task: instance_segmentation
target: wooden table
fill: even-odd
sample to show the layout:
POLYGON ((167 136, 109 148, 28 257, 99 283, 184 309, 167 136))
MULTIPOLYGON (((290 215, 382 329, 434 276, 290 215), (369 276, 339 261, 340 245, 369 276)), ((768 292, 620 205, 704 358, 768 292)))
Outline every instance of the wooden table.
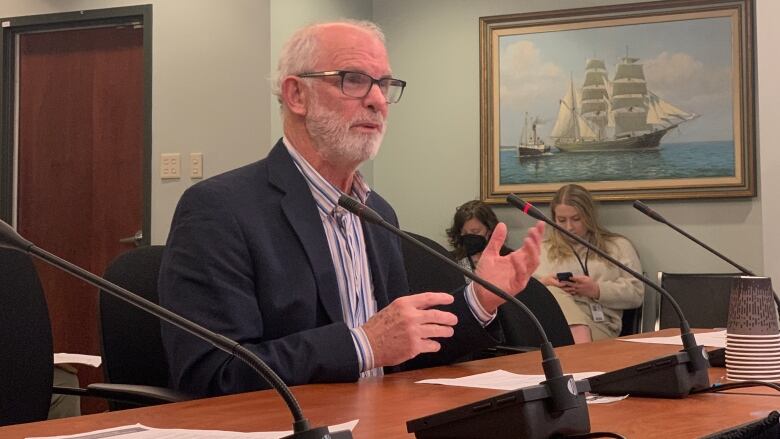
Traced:
MULTIPOLYGON (((418 380, 427 378, 456 377, 502 369, 517 373, 542 374, 539 352, 528 353, 402 373, 364 380, 358 383, 297 386, 292 389, 312 425, 336 424, 355 419, 361 420, 354 432, 355 438, 381 438, 414 437, 406 432, 406 421, 479 400, 502 392, 493 390, 414 384, 418 380)), ((780 394, 766 388, 749 388, 725 393, 696 395, 677 400, 645 398, 631 398, 612 404, 589 406, 592 431, 610 431, 619 433, 628 438, 694 438, 766 416, 771 410, 780 409, 780 394)), ((261 391, 146 408, 19 425, 0 428, 0 438, 7 439, 77 433, 135 423, 162 428, 216 429, 238 431, 291 430, 291 418, 281 399, 272 391, 261 391)), ((610 340, 556 349, 566 372, 610 371, 674 352, 680 347, 610 340)), ((725 382, 725 368, 711 368, 710 374, 711 383, 725 382)), ((663 330, 657 335, 673 335, 676 330, 663 330)))

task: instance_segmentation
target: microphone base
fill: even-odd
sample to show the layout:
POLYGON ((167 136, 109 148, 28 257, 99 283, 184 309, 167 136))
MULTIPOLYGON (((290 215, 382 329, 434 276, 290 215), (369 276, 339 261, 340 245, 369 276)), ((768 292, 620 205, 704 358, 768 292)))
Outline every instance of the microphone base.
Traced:
POLYGON ((625 395, 661 398, 683 398, 693 391, 710 387, 708 371, 707 367, 691 371, 691 361, 687 352, 681 351, 673 355, 662 357, 632 366, 589 378, 591 392, 602 395, 625 395))
POLYGON ((519 389, 456 408, 407 422, 407 431, 419 439, 461 439, 488 438, 493 439, 540 438, 548 438, 554 435, 566 435, 585 434, 590 432, 589 415, 584 393, 589 390, 588 381, 576 381, 577 394, 576 398, 577 404, 574 408, 558 412, 550 412, 552 402, 548 388, 544 384, 519 389))
POLYGON ((329 431, 328 427, 315 427, 301 432, 297 432, 287 436, 282 437, 281 439, 352 439, 352 434, 350 430, 345 430, 333 432, 329 431))

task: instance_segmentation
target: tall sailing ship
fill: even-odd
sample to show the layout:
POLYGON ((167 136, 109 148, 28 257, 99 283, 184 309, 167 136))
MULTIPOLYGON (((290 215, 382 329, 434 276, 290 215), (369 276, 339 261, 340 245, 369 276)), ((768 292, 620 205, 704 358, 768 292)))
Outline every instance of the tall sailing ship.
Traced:
POLYGON ((567 93, 560 101, 559 113, 550 137, 554 139, 554 146, 565 152, 585 152, 648 149, 658 148, 661 139, 666 133, 683 123, 695 119, 699 115, 681 110, 647 89, 643 66, 637 58, 627 56, 619 59, 614 77, 610 82, 604 61, 600 59, 590 59, 586 60, 585 77, 582 88, 576 89, 572 77, 567 93))

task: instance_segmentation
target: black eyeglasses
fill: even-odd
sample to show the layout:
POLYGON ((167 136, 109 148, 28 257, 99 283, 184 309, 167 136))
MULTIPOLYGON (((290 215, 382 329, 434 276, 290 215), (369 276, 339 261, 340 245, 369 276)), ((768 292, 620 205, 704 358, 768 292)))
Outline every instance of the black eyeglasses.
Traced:
POLYGON ((397 103, 400 99, 403 93, 406 83, 405 81, 389 77, 376 79, 366 74, 360 72, 336 70, 337 71, 330 71, 303 73, 295 76, 303 78, 316 77, 331 77, 336 76, 340 77, 340 85, 342 93, 348 96, 361 99, 368 95, 373 85, 377 84, 380 90, 383 94, 387 103, 397 103))

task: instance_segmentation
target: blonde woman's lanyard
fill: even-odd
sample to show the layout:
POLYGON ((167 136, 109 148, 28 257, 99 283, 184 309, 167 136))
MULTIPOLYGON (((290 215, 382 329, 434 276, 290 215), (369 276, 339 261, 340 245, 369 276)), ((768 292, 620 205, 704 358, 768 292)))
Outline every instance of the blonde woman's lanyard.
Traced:
MULTIPOLYGON (((592 319, 596 322, 603 322, 605 318, 602 305, 600 303, 590 302, 589 305, 592 319)), ((578 253, 573 246, 569 242, 569 245, 583 271, 584 275, 589 276, 588 267, 588 261, 590 250, 588 246, 586 252, 584 262, 581 258, 578 253)))
POLYGON ((584 275, 589 276, 588 267, 588 261, 590 250, 588 246, 585 257, 584 262, 583 261, 576 250, 575 250, 574 246, 567 242, 570 247, 580 266, 582 270, 584 275))

